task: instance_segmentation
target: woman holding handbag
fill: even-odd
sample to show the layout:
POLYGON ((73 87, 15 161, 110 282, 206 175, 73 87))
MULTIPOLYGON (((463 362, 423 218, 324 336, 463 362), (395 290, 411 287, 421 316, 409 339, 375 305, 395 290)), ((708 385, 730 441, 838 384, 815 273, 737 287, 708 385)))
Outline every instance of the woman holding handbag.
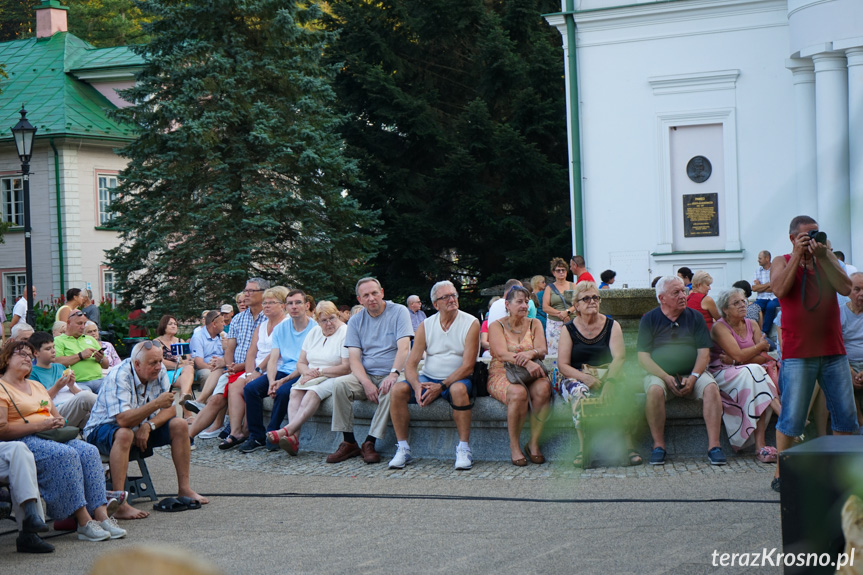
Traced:
POLYGON ((29 342, 9 340, 0 351, 0 440, 18 440, 27 445, 35 459, 40 492, 47 506, 48 514, 55 519, 64 519, 72 516, 76 519, 78 539, 89 541, 100 541, 125 537, 126 531, 120 528, 115 519, 108 517, 104 472, 97 448, 83 441, 69 438, 77 436, 77 428, 66 427, 64 418, 59 415, 44 386, 27 378, 31 371, 36 349, 29 342))
POLYGON ((570 318, 570 314, 575 311, 574 306, 570 307, 566 302, 564 292, 574 289, 575 284, 567 280, 568 267, 566 262, 561 258, 557 257, 552 260, 550 266, 555 281, 546 287, 542 298, 542 310, 547 314, 545 334, 547 343, 548 354, 552 356, 558 356, 558 344, 562 327, 570 318))
POLYGON ((540 320, 527 318, 530 292, 526 289, 517 285, 505 294, 505 305, 508 316, 489 325, 489 337, 492 360, 489 366, 488 389, 490 395, 507 406, 507 421, 512 463, 517 466, 526 466, 528 457, 533 463, 540 464, 546 461, 540 451, 538 442, 550 409, 551 385, 542 361, 546 354, 546 344, 540 320), (529 414, 530 420, 530 439, 523 452, 520 445, 520 433, 529 414))
MULTIPOLYGON (((601 299, 599 289, 594 282, 584 281, 577 284, 574 290, 573 300, 576 310, 576 316, 561 333, 559 350, 558 367, 563 380, 561 384, 561 396, 571 407, 580 444, 583 440, 578 418, 578 407, 582 399, 600 393, 606 383, 619 376, 625 362, 625 345, 620 324, 599 312, 601 299)), ((640 465, 643 461, 638 452, 632 449, 631 442, 628 457, 630 465, 640 465)), ((573 463, 579 467, 583 465, 581 450, 573 463)))

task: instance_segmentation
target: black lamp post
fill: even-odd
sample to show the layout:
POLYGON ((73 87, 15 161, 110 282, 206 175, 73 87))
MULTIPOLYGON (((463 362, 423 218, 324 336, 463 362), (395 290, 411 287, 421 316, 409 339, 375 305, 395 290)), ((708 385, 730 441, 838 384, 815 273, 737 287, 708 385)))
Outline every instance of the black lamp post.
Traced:
POLYGON ((25 295, 28 306, 26 322, 35 328, 35 317, 33 295, 33 275, 31 243, 30 202, 29 179, 29 172, 35 134, 37 129, 26 120, 26 111, 22 104, 21 118, 17 124, 11 128, 21 163, 21 169, 23 184, 23 197, 24 219, 26 280, 25 295))

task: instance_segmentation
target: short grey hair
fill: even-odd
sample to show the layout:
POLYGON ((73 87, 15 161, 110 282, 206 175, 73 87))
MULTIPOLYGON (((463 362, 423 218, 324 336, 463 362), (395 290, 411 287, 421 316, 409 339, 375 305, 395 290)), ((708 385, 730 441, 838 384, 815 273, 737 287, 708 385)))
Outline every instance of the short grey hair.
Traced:
POLYGON ((746 293, 740 288, 733 287, 723 291, 717 296, 715 301, 718 309, 722 317, 725 318, 727 309, 728 309, 730 300, 732 296, 737 295, 743 296, 746 300, 746 293))
POLYGON ((863 272, 857 271, 858 272, 853 272, 849 277, 853 279, 855 277, 860 276, 858 277, 863 277, 863 272))
POLYGON ((438 282, 433 285, 430 291, 430 297, 432 305, 436 299, 437 292, 444 287, 452 287, 458 294, 458 292, 454 285, 451 281, 447 280, 443 280, 438 282))
POLYGON ((97 328, 98 330, 98 326, 95 322, 89 320, 85 323, 84 330, 85 328, 85 332, 92 324, 92 326, 97 328))
POLYGON ((267 290, 270 286, 270 282, 262 278, 254 277, 247 280, 247 283, 253 283, 257 285, 258 289, 267 290))
POLYGON ((35 332, 34 328, 25 322, 19 321, 16 325, 12 327, 10 332, 11 338, 17 340, 19 335, 29 332, 35 332))
POLYGON ((418 295, 411 295, 405 300, 408 305, 414 302, 415 301, 420 301, 420 299, 418 295))
POLYGON ((362 284, 372 282, 376 283, 379 289, 383 289, 379 281, 376 278, 368 276, 370 277, 364 277, 358 280, 355 287, 355 295, 359 297, 359 288, 362 284))
POLYGON ((665 293, 667 289, 669 284, 673 282, 679 282, 683 283, 683 280, 676 276, 662 276, 657 282, 655 288, 656 298, 659 303, 659 296, 665 293))
POLYGON ((144 347, 144 341, 137 343, 133 348, 130 357, 133 362, 140 362, 141 358, 146 351, 144 347))

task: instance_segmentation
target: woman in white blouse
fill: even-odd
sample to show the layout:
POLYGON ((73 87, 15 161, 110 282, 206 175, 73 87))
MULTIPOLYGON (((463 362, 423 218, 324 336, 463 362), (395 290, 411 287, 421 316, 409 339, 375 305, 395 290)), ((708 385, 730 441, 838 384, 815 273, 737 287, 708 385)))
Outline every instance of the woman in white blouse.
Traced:
POLYGON ((350 373, 348 350, 344 345, 347 327, 341 320, 337 307, 330 301, 320 301, 315 308, 315 318, 318 324, 307 336, 303 343, 297 367, 301 376, 291 389, 288 411, 289 424, 284 428, 274 431, 268 432, 268 440, 272 443, 278 443, 281 448, 292 455, 296 455, 299 448, 299 439, 298 434, 302 424, 317 411, 322 401, 332 395, 335 379, 350 373))

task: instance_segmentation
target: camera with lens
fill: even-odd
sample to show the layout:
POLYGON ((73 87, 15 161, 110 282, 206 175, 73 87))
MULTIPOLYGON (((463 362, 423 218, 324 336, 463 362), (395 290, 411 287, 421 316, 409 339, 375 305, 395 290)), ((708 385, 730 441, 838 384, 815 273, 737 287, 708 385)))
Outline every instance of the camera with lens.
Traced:
POLYGON ((819 230, 810 230, 808 233, 810 240, 822 244, 826 244, 827 237, 827 233, 819 230))

